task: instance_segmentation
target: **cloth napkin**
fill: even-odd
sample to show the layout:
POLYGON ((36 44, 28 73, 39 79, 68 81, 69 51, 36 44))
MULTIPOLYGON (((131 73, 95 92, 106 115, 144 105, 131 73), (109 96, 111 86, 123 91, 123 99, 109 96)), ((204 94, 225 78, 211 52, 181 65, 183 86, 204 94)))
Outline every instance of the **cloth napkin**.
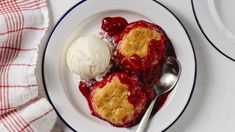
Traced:
POLYGON ((35 74, 35 70, 37 61, 39 45, 42 38, 47 30, 49 21, 48 12, 46 5, 46 0, 0 0, 0 132, 8 131, 12 132, 17 131, 39 131, 46 132, 51 130, 56 120, 56 115, 50 104, 48 103, 46 99, 35 99, 38 95, 38 86, 35 74))

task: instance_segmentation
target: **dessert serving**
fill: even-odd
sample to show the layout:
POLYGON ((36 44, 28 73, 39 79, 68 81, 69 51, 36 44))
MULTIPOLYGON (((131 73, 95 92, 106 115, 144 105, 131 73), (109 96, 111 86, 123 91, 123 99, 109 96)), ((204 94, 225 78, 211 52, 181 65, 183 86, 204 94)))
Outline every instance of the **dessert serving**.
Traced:
MULTIPOLYGON (((156 24, 141 20, 128 23, 127 20, 121 17, 103 17, 101 28, 99 34, 91 36, 85 36, 77 39, 71 44, 67 52, 67 64, 70 70, 80 77, 80 82, 78 85, 80 91, 87 100, 92 115, 104 120, 117 127, 130 127, 138 123, 143 115, 149 104, 153 100, 156 95, 153 87, 155 83, 157 83, 161 72, 162 66, 167 57, 176 57, 172 44, 161 27, 156 24)), ((166 93, 158 98, 153 113, 160 109, 167 97, 168 93, 166 93)))
POLYGON ((104 79, 102 81, 98 82, 95 83, 92 90, 91 91, 88 101, 90 101, 90 106, 92 110, 92 114, 106 120, 112 124, 116 126, 129 126, 135 123, 138 117, 142 114, 145 109, 147 102, 147 96, 144 92, 144 86, 139 81, 137 77, 133 75, 129 75, 125 73, 117 72, 116 72, 109 75, 104 79))

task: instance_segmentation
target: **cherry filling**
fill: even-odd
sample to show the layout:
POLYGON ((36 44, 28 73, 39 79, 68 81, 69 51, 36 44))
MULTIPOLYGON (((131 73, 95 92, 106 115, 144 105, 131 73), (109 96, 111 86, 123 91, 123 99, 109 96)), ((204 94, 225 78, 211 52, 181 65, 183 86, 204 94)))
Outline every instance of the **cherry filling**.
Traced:
MULTIPOLYGON (((150 23, 142 20, 129 23, 124 18, 120 17, 105 17, 102 21, 101 30, 101 36, 104 31, 106 35, 100 37, 105 38, 112 42, 115 47, 114 54, 110 62, 114 64, 113 65, 110 71, 104 78, 104 79, 98 82, 93 80, 89 82, 81 81, 79 85, 80 90, 87 100, 92 114, 93 115, 102 119, 96 112, 93 107, 91 98, 92 96, 92 91, 98 88, 102 88, 107 84, 111 82, 114 77, 118 77, 121 83, 128 84, 128 102, 134 105, 135 108, 140 106, 139 102, 143 101, 143 107, 146 108, 156 95, 152 87, 158 80, 160 76, 160 72, 163 64, 166 58, 170 56, 175 58, 176 56, 174 49, 170 41, 165 33, 161 27, 155 24, 150 23), (157 39, 153 39, 148 42, 147 47, 146 54, 139 53, 128 55, 124 54, 121 48, 123 42, 128 34, 132 31, 139 28, 146 30, 150 30, 158 33, 159 37, 157 39)), ((119 127, 129 127, 134 125, 139 122, 143 114, 143 110, 135 112, 133 120, 129 121, 124 124, 115 124, 107 120, 109 122, 113 125, 119 127)), ((154 109, 152 114, 156 113, 162 106, 166 100, 169 93, 166 93, 158 98, 155 104, 154 109)), ((123 117, 123 122, 129 119, 123 117)))
POLYGON ((124 28, 128 25, 128 22, 126 21, 127 20, 121 17, 105 17, 104 19, 103 17, 101 29, 106 32, 109 36, 113 36, 122 32, 124 28))

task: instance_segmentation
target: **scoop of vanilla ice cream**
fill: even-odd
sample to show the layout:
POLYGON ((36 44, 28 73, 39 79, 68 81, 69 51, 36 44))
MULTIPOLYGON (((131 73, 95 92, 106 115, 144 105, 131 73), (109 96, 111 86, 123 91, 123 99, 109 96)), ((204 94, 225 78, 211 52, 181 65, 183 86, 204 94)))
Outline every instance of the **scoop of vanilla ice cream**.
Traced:
POLYGON ((81 37, 74 41, 69 48, 67 52, 67 64, 70 70, 75 73, 79 75, 80 77, 88 79, 93 79, 100 80, 107 72, 111 66, 110 67, 110 62, 112 51, 112 45, 110 48, 111 43, 105 41, 94 36, 84 36, 86 37, 81 37))

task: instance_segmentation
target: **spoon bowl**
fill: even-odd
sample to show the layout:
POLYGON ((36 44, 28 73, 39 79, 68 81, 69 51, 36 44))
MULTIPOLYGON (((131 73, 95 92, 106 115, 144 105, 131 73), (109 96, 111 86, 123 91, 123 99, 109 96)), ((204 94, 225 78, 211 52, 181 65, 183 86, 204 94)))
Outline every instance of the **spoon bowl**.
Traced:
POLYGON ((163 67, 161 73, 160 78, 158 82, 154 87, 155 90, 157 95, 154 100, 153 100, 148 108, 145 113, 136 131, 137 132, 144 132, 145 128, 151 113, 154 105, 158 97, 159 96, 173 89, 177 83, 178 82, 181 71, 181 67, 180 63, 176 58, 172 57, 168 57, 166 61, 163 65, 163 67))
POLYGON ((154 88, 156 92, 157 96, 159 96, 169 91, 173 88, 174 88, 178 81, 181 71, 180 63, 179 62, 176 58, 172 57, 168 57, 166 61, 163 66, 160 78, 158 82, 154 87, 154 88))

